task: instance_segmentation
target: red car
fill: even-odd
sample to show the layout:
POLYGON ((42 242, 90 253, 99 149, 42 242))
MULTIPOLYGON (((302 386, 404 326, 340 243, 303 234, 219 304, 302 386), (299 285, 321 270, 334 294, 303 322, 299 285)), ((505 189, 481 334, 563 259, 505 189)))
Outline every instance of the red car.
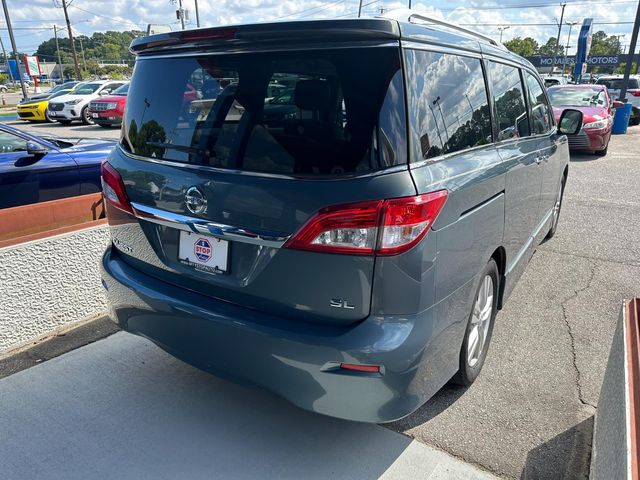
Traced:
POLYGON ((568 136, 569 145, 570 149, 592 151, 597 155, 606 155, 611 134, 614 112, 614 102, 610 98, 606 87, 602 85, 590 84, 583 85, 559 85, 548 88, 548 94, 553 107, 555 117, 557 122, 565 108, 577 109, 583 112, 583 128, 575 135, 568 136))
POLYGON ((89 107, 89 114, 95 123, 102 127, 121 126, 124 113, 129 86, 129 82, 115 89, 109 96, 101 97, 90 102, 89 107))

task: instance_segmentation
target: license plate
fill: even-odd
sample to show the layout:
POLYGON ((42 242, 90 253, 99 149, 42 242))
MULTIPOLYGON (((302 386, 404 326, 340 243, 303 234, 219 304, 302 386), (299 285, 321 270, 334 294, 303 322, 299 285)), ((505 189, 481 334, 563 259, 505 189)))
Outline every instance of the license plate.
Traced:
POLYGON ((99 116, 99 114, 94 112, 95 113, 91 113, 92 118, 98 118, 99 116))
POLYGON ((180 231, 178 258, 181 263, 191 266, 196 269, 210 273, 225 273, 228 269, 228 258, 229 246, 228 241, 205 235, 188 232, 184 231, 180 231))

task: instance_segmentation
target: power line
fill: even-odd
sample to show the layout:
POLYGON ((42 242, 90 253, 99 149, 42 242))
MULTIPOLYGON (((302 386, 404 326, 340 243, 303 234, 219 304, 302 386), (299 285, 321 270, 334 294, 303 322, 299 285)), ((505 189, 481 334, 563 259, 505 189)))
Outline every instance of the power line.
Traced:
POLYGON ((306 12, 313 10, 321 9, 325 9, 329 7, 330 6, 345 2, 345 0, 336 0, 328 4, 322 4, 317 6, 304 9, 300 11, 277 17, 273 20, 278 20, 290 17, 299 15, 306 12))
MULTIPOLYGON (((439 10, 444 11, 469 10, 475 11, 515 9, 530 8, 537 8, 556 7, 560 5, 556 2, 545 2, 543 3, 520 4, 516 5, 494 6, 461 7, 457 7, 439 8, 439 10)), ((573 1, 566 0, 567 6, 574 5, 607 5, 614 4, 637 3, 637 0, 623 0, 601 1, 573 1)))
MULTIPOLYGON (((350 12, 340 15, 333 17, 335 18, 341 18, 353 15, 357 15, 358 11, 357 10, 355 11, 350 12)), ((379 2, 381 0, 374 0, 372 1, 362 5, 362 8, 379 2)))
MULTIPOLYGON (((323 8, 312 13, 308 13, 308 14, 295 18, 298 19, 307 18, 307 17, 315 15, 320 12, 328 9, 335 5, 335 3, 334 3, 326 5, 324 8, 323 8)), ((341 0, 337 3, 344 3, 344 0, 341 0)))
POLYGON ((111 20, 111 21, 124 24, 134 25, 140 28, 140 24, 125 20, 117 19, 117 18, 104 15, 95 13, 88 10, 86 10, 75 5, 70 5, 70 4, 67 6, 71 6, 74 8, 93 15, 99 17, 111 20))

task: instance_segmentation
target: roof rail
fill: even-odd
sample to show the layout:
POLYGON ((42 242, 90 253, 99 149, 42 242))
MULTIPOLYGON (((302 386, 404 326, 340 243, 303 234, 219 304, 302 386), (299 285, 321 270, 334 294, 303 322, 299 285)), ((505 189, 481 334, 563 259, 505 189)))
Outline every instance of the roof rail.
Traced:
POLYGON ((410 9, 394 9, 381 15, 380 17, 411 23, 413 18, 415 19, 449 28, 465 34, 471 36, 478 38, 495 46, 506 50, 506 47, 502 44, 490 37, 441 19, 433 18, 410 9))

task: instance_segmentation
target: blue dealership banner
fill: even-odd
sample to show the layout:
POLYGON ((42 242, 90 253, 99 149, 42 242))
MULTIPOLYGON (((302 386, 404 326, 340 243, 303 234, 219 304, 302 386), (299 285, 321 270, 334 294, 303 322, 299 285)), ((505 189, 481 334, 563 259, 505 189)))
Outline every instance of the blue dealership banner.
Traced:
MULTIPOLYGON (((575 65, 576 61, 576 56, 560 57, 555 57, 547 56, 534 56, 525 58, 536 67, 551 67, 552 63, 554 66, 575 65)), ((592 66, 616 66, 628 61, 628 54, 615 54, 613 55, 602 55, 588 56, 586 60, 587 65, 592 66)))
POLYGON ((578 38, 578 47, 575 60, 574 73, 574 77, 579 80, 582 75, 586 72, 587 60, 591 45, 592 38, 593 20, 592 18, 585 18, 578 38))

